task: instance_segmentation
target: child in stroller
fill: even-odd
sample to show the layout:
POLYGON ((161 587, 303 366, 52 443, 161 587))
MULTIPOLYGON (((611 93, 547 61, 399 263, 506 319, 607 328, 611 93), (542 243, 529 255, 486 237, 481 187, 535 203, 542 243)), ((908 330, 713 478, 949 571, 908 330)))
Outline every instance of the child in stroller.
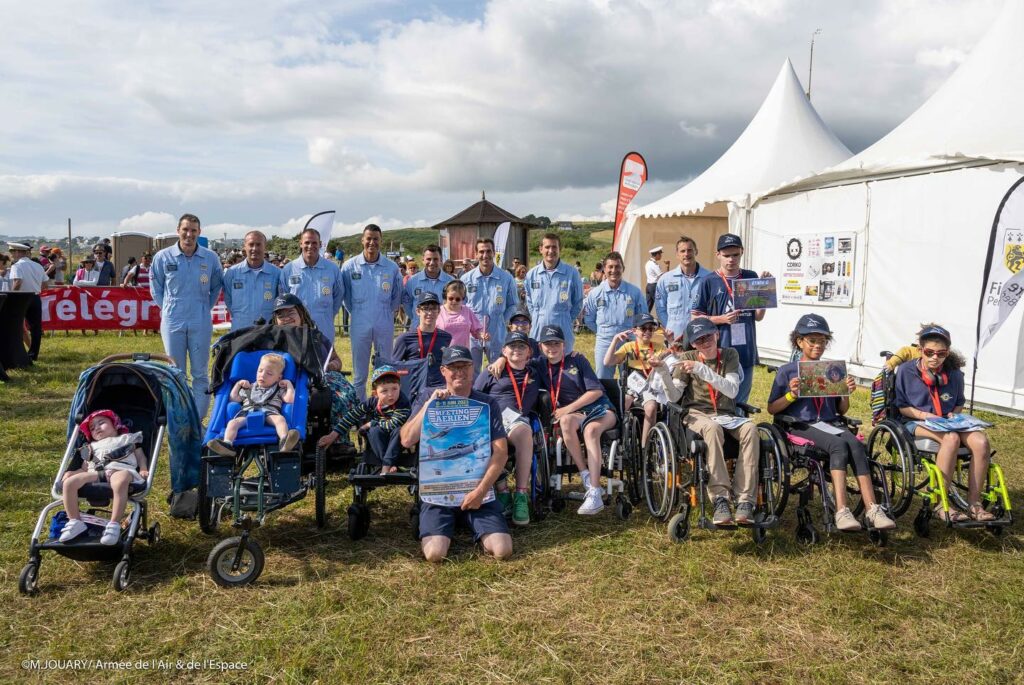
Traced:
POLYGON ((247 379, 239 379, 231 390, 229 401, 242 403, 240 411, 226 424, 223 437, 210 440, 207 446, 214 452, 222 456, 235 456, 233 443, 239 432, 246 424, 248 415, 259 410, 264 413, 266 423, 273 426, 279 439, 279 451, 288 452, 294 449, 299 439, 299 432, 294 429, 289 430, 286 418, 280 413, 284 404, 292 404, 295 400, 295 388, 289 380, 282 379, 286 364, 285 358, 278 354, 269 353, 262 356, 257 370, 255 385, 247 379))
POLYGON ((143 482, 148 474, 146 456, 139 446, 143 440, 142 432, 129 433, 127 428, 113 411, 104 409, 92 412, 81 422, 80 429, 88 442, 80 450, 82 468, 64 473, 62 484, 62 500, 68 520, 61 531, 59 541, 65 543, 86 532, 88 528, 80 518, 78 495, 81 487, 90 483, 109 482, 113 497, 113 507, 110 520, 105 526, 100 542, 111 547, 119 541, 121 530, 120 520, 124 513, 130 484, 134 482, 143 482))

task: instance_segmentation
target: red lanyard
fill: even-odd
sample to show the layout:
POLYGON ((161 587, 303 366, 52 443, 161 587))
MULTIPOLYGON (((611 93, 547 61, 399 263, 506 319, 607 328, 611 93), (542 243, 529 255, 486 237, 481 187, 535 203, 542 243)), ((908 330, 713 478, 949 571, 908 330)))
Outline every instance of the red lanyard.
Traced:
POLYGON ((730 302, 733 302, 733 290, 723 272, 717 270, 715 274, 719 275, 724 284, 728 294, 730 302))
MULTIPOLYGON (((513 389, 517 405, 521 414, 523 410, 523 399, 529 378, 529 371, 525 374, 523 382, 523 389, 521 393, 518 387, 510 364, 506 357, 506 363, 507 369, 513 389)), ((555 396, 555 403, 557 407, 557 393, 555 396)), ((561 376, 559 379, 559 386, 561 381, 561 376)))
POLYGON ((642 355, 638 340, 634 340, 634 350, 635 358, 641 363, 643 374, 644 372, 645 377, 649 377, 652 369, 646 360, 653 356, 654 352, 653 343, 649 343, 649 353, 647 358, 645 359, 642 355))
POLYGON ((919 370, 922 380, 929 392, 935 414, 939 416, 944 416, 944 412, 942 410, 938 385, 937 383, 930 383, 925 380, 925 370, 919 366, 919 370))
POLYGON ((817 416, 817 420, 820 421, 821 411, 826 399, 824 398, 811 397, 812 400, 816 408, 817 416))
POLYGON ((553 390, 551 399, 552 399, 553 410, 558 408, 558 400, 563 376, 562 374, 564 366, 564 357, 560 362, 557 387, 556 388, 551 373, 551 367, 550 362, 548 366, 549 384, 553 390))
POLYGON ((417 331, 419 346, 420 358, 422 359, 431 353, 437 336, 437 329, 436 325, 430 340, 429 346, 424 353, 422 330, 417 327, 417 331))
MULTIPOLYGON (((717 415, 717 392, 709 381, 707 385, 714 411, 717 415)), ((715 370, 716 374, 721 375, 721 351, 717 349, 716 356, 716 365, 715 370)), ((701 363, 705 363, 703 355, 699 355, 701 363)))

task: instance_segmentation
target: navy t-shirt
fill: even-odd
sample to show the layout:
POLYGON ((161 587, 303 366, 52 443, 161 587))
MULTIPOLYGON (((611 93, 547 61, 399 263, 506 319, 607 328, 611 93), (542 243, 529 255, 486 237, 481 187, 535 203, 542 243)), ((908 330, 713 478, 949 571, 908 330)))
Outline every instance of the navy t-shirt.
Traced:
MULTIPOLYGON (((501 417, 501 409, 493 399, 476 390, 472 390, 469 396, 470 399, 489 405, 490 440, 506 439, 507 435, 501 417)), ((410 416, 415 417, 422 409, 424 405, 430 398, 432 393, 424 392, 413 408, 410 416)), ((452 397, 458 399, 454 394, 452 397)))
MULTIPOLYGON (((819 421, 831 422, 838 417, 838 404, 841 398, 837 397, 825 397, 823 398, 799 398, 780 413, 810 424, 819 421)), ((784 396, 789 390, 789 383, 793 378, 798 376, 798 361, 793 361, 782 366, 777 370, 768 400, 768 405, 784 396)))
MULTIPOLYGON (((911 407, 935 414, 931 392, 923 380, 917 359, 898 365, 895 377, 895 404, 896 408, 911 407)), ((938 383, 937 392, 943 416, 947 416, 956 407, 963 407, 966 402, 964 391, 964 377, 962 371, 955 369, 947 372, 947 383, 938 383)), ((913 420, 903 417, 906 421, 913 420)))
POLYGON ((543 358, 539 365, 541 387, 547 390, 551 397, 554 408, 567 406, 578 399, 586 392, 597 389, 603 393, 603 387, 586 357, 581 354, 573 354, 563 358, 560 372, 560 364, 550 365, 547 359, 543 358))
POLYGON ((507 365, 499 378, 495 379, 487 370, 482 370, 474 384, 474 390, 488 395, 503 410, 507 407, 520 414, 528 414, 533 410, 538 398, 540 387, 538 365, 531 360, 523 370, 516 371, 507 365), (513 374, 523 402, 521 410, 518 406, 512 382, 508 373, 513 374))
POLYGON ((451 335, 447 332, 440 329, 435 329, 436 339, 433 333, 423 333, 422 354, 417 330, 409 331, 395 338, 393 346, 393 357, 397 360, 404 361, 422 359, 425 355, 428 359, 428 368, 427 387, 442 387, 447 384, 440 371, 441 352, 443 348, 451 345, 451 335))
MULTIPOLYGON (((691 308, 692 315, 703 314, 709 316, 719 316, 733 311, 733 300, 729 290, 737 278, 742 279, 759 278, 758 273, 741 268, 739 276, 723 278, 718 271, 705 275, 693 286, 694 292, 691 308)), ((745 326, 745 345, 733 345, 733 338, 730 324, 717 325, 720 336, 719 346, 723 348, 732 347, 739 353, 741 367, 747 369, 757 364, 758 358, 756 338, 755 310, 743 310, 736 323, 745 326)))

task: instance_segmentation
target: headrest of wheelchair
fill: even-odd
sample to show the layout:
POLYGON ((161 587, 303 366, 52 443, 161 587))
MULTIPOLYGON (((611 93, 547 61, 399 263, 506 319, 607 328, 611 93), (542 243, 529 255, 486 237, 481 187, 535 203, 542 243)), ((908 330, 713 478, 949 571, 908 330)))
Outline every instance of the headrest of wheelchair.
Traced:
POLYGON ((241 379, 254 380, 260 361, 265 354, 273 353, 279 355, 285 359, 285 367, 281 377, 295 382, 297 375, 297 366, 291 355, 286 352, 275 350, 251 350, 236 353, 232 361, 229 378, 235 381, 241 379))

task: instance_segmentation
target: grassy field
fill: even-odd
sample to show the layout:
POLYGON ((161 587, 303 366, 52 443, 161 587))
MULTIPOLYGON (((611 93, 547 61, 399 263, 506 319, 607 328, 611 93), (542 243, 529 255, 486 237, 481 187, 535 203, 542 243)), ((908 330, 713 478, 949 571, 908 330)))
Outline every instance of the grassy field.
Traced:
MULTIPOLYGON (((124 595, 108 589, 112 567, 44 556, 38 597, 21 597, 16 588, 35 517, 44 504, 65 443, 64 425, 79 372, 112 351, 160 349, 158 337, 51 336, 43 342, 43 362, 0 387, 0 570, 0 606, 6 627, 0 634, 0 682, 344 682, 441 683, 486 682, 558 683, 779 682, 891 683, 924 682, 1021 682, 1024 669, 1024 569, 1021 540, 1014 530, 998 539, 983 533, 952 534, 933 523, 931 539, 914 538, 908 515, 886 549, 873 548, 861 537, 843 536, 809 549, 794 542, 792 507, 761 548, 745 533, 697 533, 685 544, 670 543, 663 527, 639 512, 624 524, 609 511, 585 520, 569 510, 516 533, 513 560, 500 564, 478 554, 465 536, 457 539, 450 562, 434 566, 423 562, 407 527, 408 494, 378 491, 370 495, 374 518, 368 538, 354 544, 347 539, 343 514, 352 496, 341 473, 329 480, 329 524, 322 532, 314 526, 312 498, 272 515, 256 536, 267 551, 266 571, 254 587, 233 591, 218 589, 205 573, 205 557, 219 538, 204 536, 195 523, 166 516, 167 469, 162 464, 152 508, 164 531, 159 545, 137 544, 133 584, 124 595), (33 671, 23 668, 24 659, 91 659, 148 664, 151 671, 97 669, 33 671), (220 671, 203 661, 245 664, 245 671, 220 671)), ((1021 422, 1001 419, 991 433, 1018 505, 1024 476, 1021 422)), ((764 406, 769 378, 759 370, 752 401, 764 406)), ((854 413, 865 419, 867 392, 857 394, 854 413)), ((591 348, 592 338, 583 336, 581 349, 591 348)))

